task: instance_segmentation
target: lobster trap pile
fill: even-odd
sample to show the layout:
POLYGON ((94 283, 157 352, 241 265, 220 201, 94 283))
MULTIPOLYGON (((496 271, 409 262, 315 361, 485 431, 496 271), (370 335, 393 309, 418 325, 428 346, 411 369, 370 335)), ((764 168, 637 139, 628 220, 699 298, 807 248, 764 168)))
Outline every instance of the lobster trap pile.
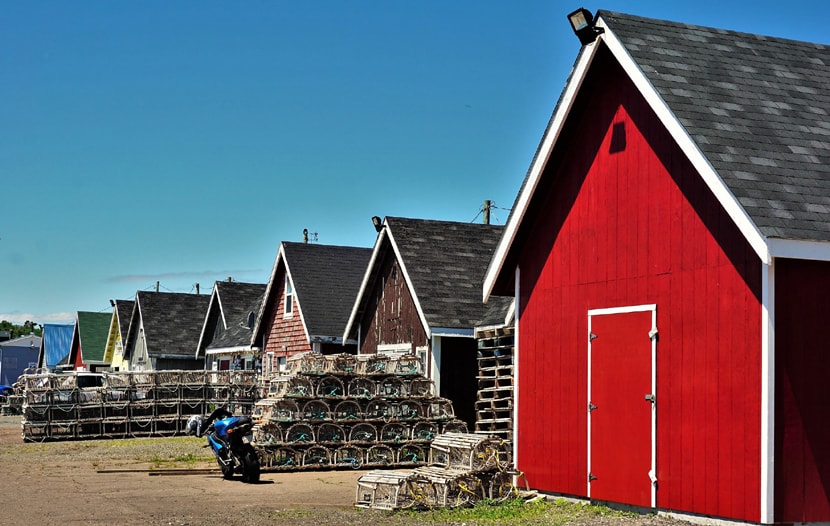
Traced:
POLYGON ((431 443, 442 432, 467 432, 466 423, 455 419, 451 401, 435 396, 432 381, 420 375, 420 365, 416 357, 411 355, 392 357, 385 355, 356 356, 345 354, 330 356, 307 353, 290 359, 288 374, 271 379, 268 388, 269 396, 256 404, 255 414, 260 422, 254 429, 254 445, 258 449, 262 468, 266 470, 286 470, 410 466, 423 465, 427 462, 431 443))
POLYGON ((186 421, 192 414, 205 414, 217 406, 224 406, 238 414, 251 414, 258 395, 255 371, 227 371, 171 370, 141 372, 109 372, 98 375, 83 373, 54 374, 50 373, 27 374, 21 377, 24 385, 22 412, 22 434, 25 441, 67 440, 184 435, 186 421), (90 379, 95 379, 97 385, 89 387, 90 379))
POLYGON ((409 471, 388 471, 374 470, 360 477, 357 486, 356 507, 394 510, 412 508, 424 509, 440 507, 453 507, 470 506, 483 499, 502 501, 520 496, 519 484, 527 491, 527 484, 524 475, 512 468, 511 453, 507 443, 498 437, 461 433, 447 433, 436 438, 431 445, 429 459, 431 465, 419 467, 409 471))

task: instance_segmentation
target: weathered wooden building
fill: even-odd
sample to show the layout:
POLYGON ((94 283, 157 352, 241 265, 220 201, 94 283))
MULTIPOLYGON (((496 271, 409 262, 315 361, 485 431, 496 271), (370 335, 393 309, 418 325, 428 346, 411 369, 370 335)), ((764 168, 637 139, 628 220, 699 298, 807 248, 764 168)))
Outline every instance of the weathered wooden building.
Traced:
POLYGON ((371 252, 368 248, 289 242, 282 242, 278 251, 254 331, 251 344, 262 348, 264 372, 278 371, 291 355, 312 351, 328 354, 356 351, 355 342, 341 336, 371 252))
POLYGON ((533 486, 544 491, 686 513, 760 523, 830 521, 830 389, 830 355, 818 341, 830 302, 830 52, 822 45, 600 12, 596 42, 584 44, 523 184, 485 280, 484 294, 513 294, 516 301, 516 462, 533 486))
MULTIPOLYGON (((386 217, 382 224, 368 265, 346 326, 344 337, 357 339, 360 353, 411 353, 419 356, 427 376, 433 380, 440 395, 453 401, 456 414, 472 428, 477 387, 476 343, 474 339, 474 328, 482 322, 489 308, 481 302, 480 290, 483 276, 502 231, 503 226, 391 217, 386 217)), ((510 299, 494 299, 506 312, 510 299)))
POLYGON ((217 281, 214 286, 205 320, 196 350, 195 358, 204 360, 206 370, 255 369, 259 357, 259 348, 252 346, 252 335, 267 285, 229 281, 217 281))
POLYGON ((129 361, 130 371, 185 370, 202 369, 205 361, 195 358, 194 354, 205 319, 210 299, 208 295, 180 293, 137 291, 131 317, 124 352, 125 359, 129 361))

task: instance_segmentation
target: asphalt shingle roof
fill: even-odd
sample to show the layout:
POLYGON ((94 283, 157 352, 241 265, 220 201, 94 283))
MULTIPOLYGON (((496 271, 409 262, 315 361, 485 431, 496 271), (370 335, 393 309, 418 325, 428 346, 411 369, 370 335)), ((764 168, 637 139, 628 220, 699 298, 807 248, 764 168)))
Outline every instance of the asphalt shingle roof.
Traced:
POLYGON ((338 338, 342 336, 372 252, 369 248, 312 244, 289 242, 283 242, 284 257, 292 279, 296 296, 309 334, 312 338, 316 336, 338 338))
POLYGON ((830 241, 830 81, 830 48, 825 45, 650 19, 601 10, 599 14, 619 39, 765 237, 812 241, 830 241))
POLYGON ((503 231, 504 226, 429 220, 386 217, 386 223, 397 246, 419 303, 430 328, 470 329, 480 325, 483 320, 492 318, 492 311, 499 304, 505 313, 509 304, 510 298, 492 297, 487 305, 482 302, 481 291, 484 274, 503 231))
POLYGON ((136 297, 136 301, 143 324, 148 356, 171 355, 181 355, 194 356, 204 322, 211 296, 196 294, 138 291, 136 297))
POLYGON ((127 336, 132 312, 135 302, 134 300, 115 300, 115 306, 120 333, 122 340, 126 340, 127 336))
POLYGON ((215 326, 208 326, 206 336, 209 342, 207 349, 213 349, 246 346, 251 346, 253 326, 248 327, 248 317, 252 311, 255 317, 259 311, 267 285, 238 282, 217 281, 215 284, 214 295, 210 308, 219 310, 216 317, 208 316, 209 324, 222 323, 222 315, 227 326, 217 339, 211 340, 215 326))

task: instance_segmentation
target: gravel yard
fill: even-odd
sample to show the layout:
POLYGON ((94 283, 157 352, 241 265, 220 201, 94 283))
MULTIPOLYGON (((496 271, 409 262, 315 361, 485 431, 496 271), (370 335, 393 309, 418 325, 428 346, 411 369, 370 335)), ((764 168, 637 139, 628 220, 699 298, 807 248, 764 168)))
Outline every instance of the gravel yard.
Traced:
MULTIPOLYGON (((263 473, 261 483, 252 485, 223 480, 207 450, 202 448, 203 440, 189 437, 32 443, 23 443, 20 433, 20 416, 0 417, 0 471, 4 476, 2 523, 49 525, 191 526, 213 524, 249 526, 271 525, 356 525, 383 524, 387 526, 433 524, 494 524, 489 522, 447 520, 427 513, 416 515, 353 508, 360 471, 330 471, 287 473, 263 473), (193 474, 157 475, 166 469, 191 469, 193 474)), ((679 526, 685 524, 660 517, 572 511, 565 513, 550 514, 522 524, 603 524, 624 526, 657 525, 679 526)))

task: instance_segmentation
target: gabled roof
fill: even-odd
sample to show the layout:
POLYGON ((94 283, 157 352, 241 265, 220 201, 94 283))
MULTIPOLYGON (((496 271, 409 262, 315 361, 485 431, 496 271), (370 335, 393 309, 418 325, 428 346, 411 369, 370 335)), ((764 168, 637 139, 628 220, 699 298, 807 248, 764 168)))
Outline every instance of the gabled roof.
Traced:
POLYGON ((339 341, 372 252, 370 248, 300 243, 283 241, 279 248, 255 330, 255 338, 259 338, 263 329, 262 316, 271 305, 280 299, 274 296, 277 289, 274 282, 280 268, 285 268, 293 286, 295 295, 309 341, 339 341))
POLYGON ((80 350, 83 363, 90 364, 104 364, 104 356, 112 314, 104 312, 93 312, 77 311, 75 329, 72 338, 70 364, 74 362, 76 353, 80 350))
POLYGON ((43 325, 43 338, 40 353, 38 360, 38 367, 45 367, 49 369, 54 369, 60 362, 68 357, 70 353, 73 333, 74 331, 74 324, 57 324, 47 323, 43 325))
POLYGON ((116 342, 118 337, 120 337, 122 344, 127 334, 133 307, 135 302, 131 300, 113 300, 114 307, 107 336, 107 342, 104 355, 104 361, 111 364, 114 356, 116 342))
POLYGON ((132 313, 135 304, 135 300, 115 300, 115 306, 114 313, 117 317, 118 325, 122 338, 125 338, 129 330, 129 326, 132 313))
MULTIPOLYGON (((397 259, 415 303, 425 330, 429 336, 434 333, 472 334, 472 329, 480 324, 490 310, 498 307, 483 304, 480 293, 483 276, 504 228, 503 226, 432 220, 386 217, 374 248, 371 261, 366 271, 346 328, 346 335, 351 334, 358 319, 367 307, 369 300, 368 295, 383 263, 383 256, 390 248, 397 259)), ((493 298, 494 304, 502 301, 505 313, 510 300, 506 298, 493 298)))
POLYGON ((134 334, 142 326, 149 357, 184 356, 192 358, 198 343, 210 299, 208 295, 180 293, 137 291, 135 305, 132 313, 125 352, 125 356, 131 356, 134 344, 134 334))
POLYGON ((830 47, 816 44, 651 19, 600 10, 596 24, 604 30, 595 43, 583 47, 526 176, 485 281, 485 299, 491 291, 547 161, 597 50, 607 47, 684 152, 763 262, 769 263, 774 256, 830 260, 830 70, 830 47))
POLYGON ((217 281, 214 286, 197 349, 196 357, 204 356, 204 350, 225 349, 232 350, 251 349, 252 333, 267 285, 263 284, 258 284, 228 281, 217 281), (223 330, 218 338, 213 338, 217 325, 221 325, 223 330))

